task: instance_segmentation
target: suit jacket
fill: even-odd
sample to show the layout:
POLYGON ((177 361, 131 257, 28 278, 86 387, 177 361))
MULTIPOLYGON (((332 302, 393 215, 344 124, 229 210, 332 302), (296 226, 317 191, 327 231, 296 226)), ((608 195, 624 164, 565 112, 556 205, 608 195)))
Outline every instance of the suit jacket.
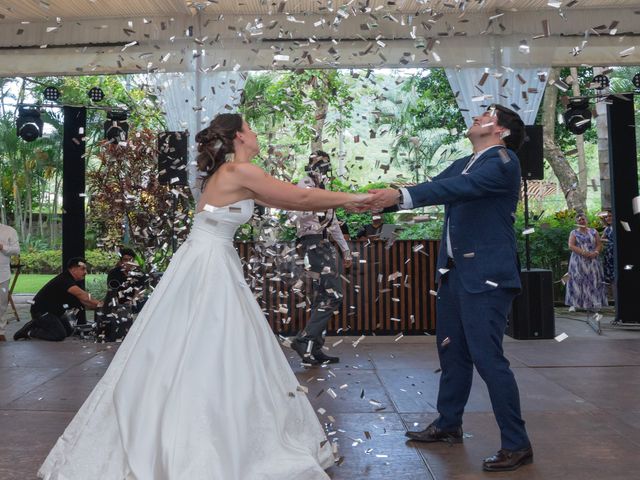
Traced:
POLYGON ((431 181, 407 188, 415 207, 440 204, 445 204, 445 220, 442 239, 437 264, 438 272, 436 278, 439 282, 441 274, 439 270, 447 265, 446 233, 447 220, 455 265, 464 288, 468 293, 481 293, 497 288, 521 289, 518 259, 513 225, 519 195, 521 179, 519 160, 514 152, 502 147, 494 147, 483 153, 466 172, 461 173, 472 156, 465 157, 456 161, 431 181))

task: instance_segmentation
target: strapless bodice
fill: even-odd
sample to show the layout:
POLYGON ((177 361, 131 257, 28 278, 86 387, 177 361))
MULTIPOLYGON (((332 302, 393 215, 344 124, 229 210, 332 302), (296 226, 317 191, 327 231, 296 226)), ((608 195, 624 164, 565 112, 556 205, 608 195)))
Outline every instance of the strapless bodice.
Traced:
POLYGON ((232 241, 239 226, 247 222, 251 217, 253 213, 254 203, 253 199, 246 199, 234 203, 224 207, 215 207, 209 206, 207 209, 197 213, 194 217, 194 221, 190 236, 206 235, 215 238, 232 241))

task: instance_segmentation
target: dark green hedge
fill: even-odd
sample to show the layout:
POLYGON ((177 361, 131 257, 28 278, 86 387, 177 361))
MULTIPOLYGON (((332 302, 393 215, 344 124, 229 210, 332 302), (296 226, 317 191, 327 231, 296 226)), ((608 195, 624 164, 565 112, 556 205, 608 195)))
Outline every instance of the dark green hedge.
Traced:
MULTIPOLYGON (((35 273, 58 274, 62 269, 62 252, 59 250, 35 250, 21 253, 20 257, 21 267, 21 273, 35 273)), ((105 273, 115 266, 118 260, 118 255, 114 252, 108 252, 97 250, 86 250, 85 257, 88 263, 88 269, 89 273, 105 273)))

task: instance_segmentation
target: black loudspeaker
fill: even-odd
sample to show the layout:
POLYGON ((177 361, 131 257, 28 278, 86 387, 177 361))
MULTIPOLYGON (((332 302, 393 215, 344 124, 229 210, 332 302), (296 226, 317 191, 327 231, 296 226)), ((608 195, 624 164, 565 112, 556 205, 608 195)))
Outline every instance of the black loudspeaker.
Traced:
POLYGON ((182 132, 164 132, 159 134, 158 139, 158 179, 161 184, 170 185, 188 185, 187 158, 188 160, 188 132, 184 131, 182 132))
POLYGON ((610 102, 607 106, 609 142, 609 163, 611 183, 611 198, 614 222, 614 254, 616 313, 616 320, 625 323, 640 323, 640 296, 637 289, 640 284, 640 214, 633 213, 633 199, 639 195, 638 176, 637 148, 633 94, 609 96, 610 102))
POLYGON ((543 127, 540 125, 531 125, 525 127, 526 139, 523 145, 517 153, 521 166, 521 173, 523 179, 530 180, 544 180, 543 145, 543 127))
POLYGON ((512 311, 507 324, 506 334, 514 338, 523 340, 532 339, 550 339, 555 337, 555 322, 553 298, 553 283, 551 270, 532 269, 521 271, 522 293, 514 299, 512 311))

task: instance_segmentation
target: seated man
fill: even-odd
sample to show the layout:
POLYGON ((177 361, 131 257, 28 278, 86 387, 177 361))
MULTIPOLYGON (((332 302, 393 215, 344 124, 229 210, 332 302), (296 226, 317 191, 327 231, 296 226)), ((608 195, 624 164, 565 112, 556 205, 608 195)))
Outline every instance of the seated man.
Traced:
POLYGON ((94 310, 103 306, 102 302, 92 299, 89 293, 79 287, 78 283, 84 279, 87 273, 86 261, 82 258, 75 257, 68 261, 66 270, 52 279, 35 295, 31 309, 32 320, 15 333, 14 340, 36 338, 52 341, 62 341, 73 333, 73 328, 65 315, 65 311, 74 307, 83 307, 94 310))
POLYGON ((382 230, 383 222, 382 216, 380 215, 373 214, 371 223, 363 226, 357 233, 357 238, 361 240, 365 240, 368 238, 377 238, 380 234, 382 230))
POLYGON ((107 282, 108 291, 105 301, 106 307, 116 307, 119 305, 125 305, 131 308, 131 313, 138 313, 142 308, 146 300, 144 293, 146 287, 147 275, 141 272, 139 266, 135 260, 135 252, 129 248, 122 248, 120 251, 120 259, 115 267, 108 273, 107 282))

